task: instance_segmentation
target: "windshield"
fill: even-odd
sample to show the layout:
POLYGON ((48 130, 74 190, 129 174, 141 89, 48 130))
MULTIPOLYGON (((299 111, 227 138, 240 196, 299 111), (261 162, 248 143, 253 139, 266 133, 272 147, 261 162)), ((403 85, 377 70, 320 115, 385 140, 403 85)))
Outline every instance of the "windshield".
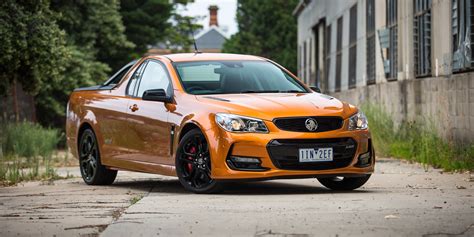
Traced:
POLYGON ((308 92, 300 83, 274 64, 266 61, 202 61, 198 62, 182 62, 174 64, 180 78, 182 84, 188 93, 197 95, 216 94, 254 93, 304 93, 308 92))

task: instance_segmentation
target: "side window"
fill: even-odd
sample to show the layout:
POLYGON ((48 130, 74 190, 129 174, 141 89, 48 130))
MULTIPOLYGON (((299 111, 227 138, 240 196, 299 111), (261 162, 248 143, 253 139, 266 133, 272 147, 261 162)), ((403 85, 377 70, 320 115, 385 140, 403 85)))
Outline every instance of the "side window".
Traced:
POLYGON ((141 64, 139 68, 135 71, 133 75, 130 79, 127 89, 127 95, 134 95, 134 93, 136 90, 136 85, 142 74, 145 67, 147 63, 148 62, 145 62, 141 64))
POLYGON ((155 89, 163 89, 168 92, 169 90, 170 83, 166 69, 159 63, 152 61, 150 61, 144 70, 142 78, 139 85, 138 93, 136 95, 141 98, 143 94, 146 90, 155 89))
POLYGON ((128 71, 132 68, 133 64, 131 63, 122 68, 110 78, 104 83, 104 85, 113 86, 114 86, 120 82, 122 78, 126 75, 128 71))

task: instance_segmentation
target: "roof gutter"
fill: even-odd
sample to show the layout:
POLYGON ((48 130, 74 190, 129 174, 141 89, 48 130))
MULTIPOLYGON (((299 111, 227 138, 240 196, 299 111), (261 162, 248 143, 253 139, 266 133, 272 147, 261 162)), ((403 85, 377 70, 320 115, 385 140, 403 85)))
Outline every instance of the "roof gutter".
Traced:
POLYGON ((300 14, 311 1, 312 0, 300 0, 298 4, 294 10, 293 9, 292 15, 296 17, 298 17, 300 14))

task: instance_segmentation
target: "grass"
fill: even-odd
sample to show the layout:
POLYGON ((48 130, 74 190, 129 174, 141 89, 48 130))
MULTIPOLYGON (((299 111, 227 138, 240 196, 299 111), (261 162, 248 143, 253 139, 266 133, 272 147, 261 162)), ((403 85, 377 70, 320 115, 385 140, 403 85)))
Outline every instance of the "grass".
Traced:
POLYGON ((143 196, 141 195, 137 196, 135 196, 130 199, 130 204, 133 205, 135 204, 143 198, 143 196))
POLYGON ((7 185, 12 185, 22 181, 39 180, 49 180, 59 178, 55 170, 52 165, 53 155, 61 138, 59 131, 55 129, 44 128, 37 124, 26 122, 20 123, 5 123, 0 125, 0 183, 7 185))
POLYGON ((421 117, 414 121, 408 122, 403 122, 396 126, 391 116, 380 107, 372 104, 366 104, 361 107, 368 118, 369 126, 371 131, 376 152, 381 155, 405 159, 418 162, 429 165, 449 171, 460 170, 474 170, 474 144, 462 145, 446 141, 437 134, 436 129, 433 123, 430 119, 421 117))

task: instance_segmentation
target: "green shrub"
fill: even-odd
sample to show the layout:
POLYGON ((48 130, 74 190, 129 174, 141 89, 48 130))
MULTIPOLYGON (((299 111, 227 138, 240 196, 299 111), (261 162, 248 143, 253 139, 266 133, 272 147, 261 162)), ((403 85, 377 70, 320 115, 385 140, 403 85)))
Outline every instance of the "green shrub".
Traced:
POLYGON ((371 104, 366 104, 361 107, 368 119, 375 149, 378 154, 385 156, 407 159, 447 170, 474 170, 474 145, 461 145, 447 142, 438 135, 434 125, 429 119, 421 117, 414 121, 408 122, 404 121, 396 127, 390 115, 379 106, 371 104))
POLYGON ((43 128, 40 125, 27 122, 21 123, 11 123, 3 124, 1 130, 1 142, 4 155, 9 156, 16 156, 30 158, 39 156, 45 158, 50 157, 61 139, 61 137, 58 130, 54 129, 43 128))
POLYGON ((57 178, 57 174, 51 166, 52 154, 56 149, 61 137, 58 130, 44 128, 37 124, 26 122, 21 123, 8 123, 0 125, 0 182, 8 185, 17 183, 23 181, 42 179, 53 179, 57 178))

